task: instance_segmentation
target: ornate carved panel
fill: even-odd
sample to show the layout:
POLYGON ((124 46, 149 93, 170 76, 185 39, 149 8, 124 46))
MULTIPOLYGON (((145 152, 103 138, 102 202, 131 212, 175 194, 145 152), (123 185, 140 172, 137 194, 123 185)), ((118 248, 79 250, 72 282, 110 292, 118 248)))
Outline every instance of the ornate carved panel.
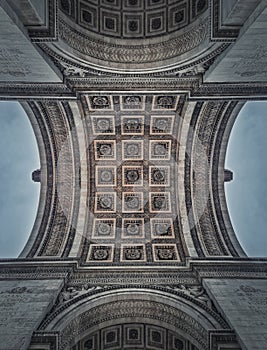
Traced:
POLYGON ((86 248, 83 253, 86 264, 107 263, 137 264, 166 263, 181 263, 184 259, 184 254, 181 243, 177 204, 178 193, 176 189, 175 178, 177 171, 177 164, 176 155, 179 145, 176 137, 180 121, 179 111, 183 108, 183 96, 171 95, 159 95, 155 96, 133 95, 114 96, 108 95, 89 95, 81 97, 84 111, 84 127, 87 133, 88 151, 88 164, 90 172, 90 182, 88 204, 89 214, 87 224, 86 248))
POLYGON ((47 61, 51 60, 62 73, 62 83, 53 84, 28 82, 0 83, 0 93, 3 98, 17 98, 28 101, 44 144, 46 181, 42 197, 43 211, 39 211, 38 228, 27 246, 27 259, 1 261, 0 280, 16 280, 62 278, 65 284, 51 310, 34 333, 30 349, 94 349, 143 348, 185 350, 228 348, 239 349, 234 334, 200 284, 203 278, 266 278, 266 260, 240 259, 243 253, 230 228, 223 196, 223 159, 227 142, 228 129, 236 115, 236 103, 232 99, 266 98, 267 83, 250 83, 250 72, 243 72, 249 82, 242 84, 204 84, 202 77, 209 67, 238 36, 237 28, 223 29, 220 24, 221 15, 220 0, 47 0, 47 27, 27 28, 31 40, 39 42, 38 47, 47 61))

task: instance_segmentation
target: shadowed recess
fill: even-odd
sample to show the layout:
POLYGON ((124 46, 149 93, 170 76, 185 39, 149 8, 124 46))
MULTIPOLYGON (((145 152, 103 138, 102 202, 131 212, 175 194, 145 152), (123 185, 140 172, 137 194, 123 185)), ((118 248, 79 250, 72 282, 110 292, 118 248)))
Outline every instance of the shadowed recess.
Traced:
POLYGON ((234 175, 233 181, 225 184, 226 197, 232 223, 236 234, 243 248, 249 256, 267 257, 267 246, 266 242, 267 238, 266 231, 267 213, 266 209, 267 205, 267 185, 266 181, 267 173, 267 157, 266 159, 267 145, 266 131, 267 129, 267 102, 248 102, 242 109, 233 127, 230 137, 226 158, 226 168, 231 169, 234 175))
POLYGON ((33 130, 26 114, 20 104, 16 102, 0 102, 0 170, 0 189, 1 193, 0 200, 0 222, 1 226, 0 233, 0 258, 10 258, 17 257, 26 243, 29 236, 35 219, 38 203, 40 188, 40 183, 34 183, 31 178, 32 171, 40 168, 38 149, 33 130))

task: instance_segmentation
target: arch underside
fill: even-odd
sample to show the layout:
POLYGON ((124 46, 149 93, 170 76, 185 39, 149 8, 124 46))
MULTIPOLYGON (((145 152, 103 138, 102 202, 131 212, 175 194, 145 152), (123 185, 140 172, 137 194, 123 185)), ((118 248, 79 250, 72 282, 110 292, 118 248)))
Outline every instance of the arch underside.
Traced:
MULTIPOLYGON (((232 334, 232 345, 237 345, 234 340, 234 335, 220 315, 213 310, 208 297, 202 293, 202 297, 198 300, 178 288, 161 289, 135 289, 129 288, 112 290, 107 287, 80 289, 75 288, 76 294, 70 301, 67 297, 67 291, 62 294, 53 311, 46 318, 40 326, 35 335, 37 341, 38 334, 57 334, 59 342, 59 349, 82 349, 86 350, 115 349, 147 349, 184 350, 209 349, 213 341, 211 334, 228 334, 230 343, 232 334)), ((73 293, 74 289, 69 292, 73 293)))
MULTIPOLYGON (((43 82, 41 78, 18 52, 14 55, 16 75, 9 66, 3 74, 10 74, 11 83, 0 82, 0 97, 20 99, 34 127, 41 157, 41 191, 39 208, 32 233, 18 261, 2 262, 1 279, 21 279, 26 286, 12 289, 21 298, 36 291, 27 289, 28 281, 41 279, 39 290, 48 280, 56 280, 58 287, 35 326, 30 349, 81 350, 133 349, 198 350, 227 348, 240 349, 235 332, 209 289, 205 290, 205 279, 266 278, 266 263, 248 261, 231 226, 224 194, 224 162, 230 130, 245 100, 251 98, 266 98, 266 81, 250 79, 243 83, 218 83, 207 79, 238 41, 239 29, 248 25, 246 21, 261 1, 248 1, 251 7, 240 15, 238 25, 226 25, 234 19, 222 13, 222 1, 188 0, 46 0, 46 23, 36 25, 28 24, 23 5, 33 6, 34 1, 3 1, 5 16, 14 19, 37 59, 52 71, 49 82, 43 82)), ((239 9, 241 1, 234 1, 239 9)), ((263 5, 256 10, 263 13, 263 5)))
MULTIPOLYGON (((59 31, 60 41, 54 45, 49 45, 49 53, 55 58, 59 55, 65 59, 64 64, 67 72, 69 63, 85 68, 85 73, 89 67, 109 71, 119 72, 123 74, 128 71, 137 72, 145 72, 179 64, 178 57, 191 50, 191 61, 195 55, 194 49, 198 48, 198 56, 201 50, 206 54, 211 45, 207 44, 208 30, 207 11, 209 3, 205 0, 180 1, 160 1, 156 3, 149 1, 144 2, 138 1, 132 3, 128 1, 116 1, 112 2, 98 1, 93 4, 76 0, 66 1, 59 1, 59 31)), ((47 51, 48 47, 43 45, 43 50, 47 51)), ((184 61, 188 63, 185 56, 184 61)))
POLYGON ((236 239, 228 215, 224 192, 224 160, 229 133, 224 131, 234 120, 242 103, 226 101, 192 100, 192 88, 199 88, 203 75, 218 56, 229 47, 229 43, 210 39, 211 21, 209 16, 213 7, 205 0, 144 2, 140 1, 97 1, 61 0, 56 15, 58 30, 58 40, 37 42, 39 49, 62 73, 67 88, 77 96, 71 100, 37 100, 28 103, 28 112, 35 121, 44 146, 41 176, 43 187, 40 201, 41 205, 31 237, 21 257, 36 258, 77 258, 83 266, 156 266, 160 268, 166 266, 185 267, 187 258, 208 257, 234 257, 245 256, 236 239), (134 24, 141 27, 141 31, 134 32, 134 24), (185 22, 177 23, 182 13, 185 22), (162 29, 156 28, 156 23, 162 25, 162 29), (131 26, 131 35, 126 34, 131 26), (140 76, 147 75, 147 81, 140 76), (111 23, 115 25, 112 32, 111 23))
POLYGON ((190 102, 186 94, 159 94, 82 94, 79 102, 32 102, 28 105, 37 120, 46 148, 41 175, 45 188, 40 199, 43 208, 23 256, 30 257, 64 257, 79 258, 82 264, 96 266, 125 266, 135 264, 139 266, 184 266, 187 257, 222 256, 243 256, 242 251, 232 230, 224 198, 224 160, 229 133, 224 134, 225 125, 237 115, 240 105, 234 102, 190 102))

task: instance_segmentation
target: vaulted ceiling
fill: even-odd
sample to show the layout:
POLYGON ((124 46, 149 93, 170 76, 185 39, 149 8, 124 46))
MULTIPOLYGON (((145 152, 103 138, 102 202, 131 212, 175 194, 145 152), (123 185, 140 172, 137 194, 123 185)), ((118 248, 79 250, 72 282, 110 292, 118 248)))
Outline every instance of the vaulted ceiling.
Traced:
POLYGON ((60 0, 60 8, 64 13, 70 17, 72 21, 89 31, 99 34, 101 36, 106 36, 126 39, 149 38, 170 34, 188 25, 196 20, 208 7, 208 0, 202 0, 141 0, 60 0))

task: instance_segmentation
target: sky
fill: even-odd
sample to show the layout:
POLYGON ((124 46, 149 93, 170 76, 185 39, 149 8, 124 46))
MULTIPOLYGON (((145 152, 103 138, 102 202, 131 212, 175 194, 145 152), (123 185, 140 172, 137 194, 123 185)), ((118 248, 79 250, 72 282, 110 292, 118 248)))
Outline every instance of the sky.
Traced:
MULTIPOLYGON (((227 151, 226 163, 225 167, 233 171, 234 175, 233 181, 225 184, 227 202, 233 227, 244 250, 250 256, 267 256, 267 158, 267 102, 250 102, 245 105, 237 118, 231 133, 227 151)), ((28 118, 18 102, 0 102, 0 219, 0 258, 12 258, 17 257, 23 248, 30 234, 35 219, 39 198, 40 184, 31 181, 31 174, 33 170, 40 168, 38 150, 34 134, 28 118)))
POLYGON ((0 104, 0 258, 6 258, 17 257, 23 248, 30 234, 35 218, 39 199, 40 183, 34 183, 31 179, 31 173, 36 169, 40 168, 40 165, 37 145, 33 131, 27 116, 20 104, 16 102, 5 102, 1 101, 0 104))
POLYGON ((267 154, 267 102, 247 102, 239 114, 233 127, 227 149, 226 167, 234 172, 234 181, 225 184, 227 203, 233 227, 238 238, 245 252, 250 256, 267 257, 267 154))

